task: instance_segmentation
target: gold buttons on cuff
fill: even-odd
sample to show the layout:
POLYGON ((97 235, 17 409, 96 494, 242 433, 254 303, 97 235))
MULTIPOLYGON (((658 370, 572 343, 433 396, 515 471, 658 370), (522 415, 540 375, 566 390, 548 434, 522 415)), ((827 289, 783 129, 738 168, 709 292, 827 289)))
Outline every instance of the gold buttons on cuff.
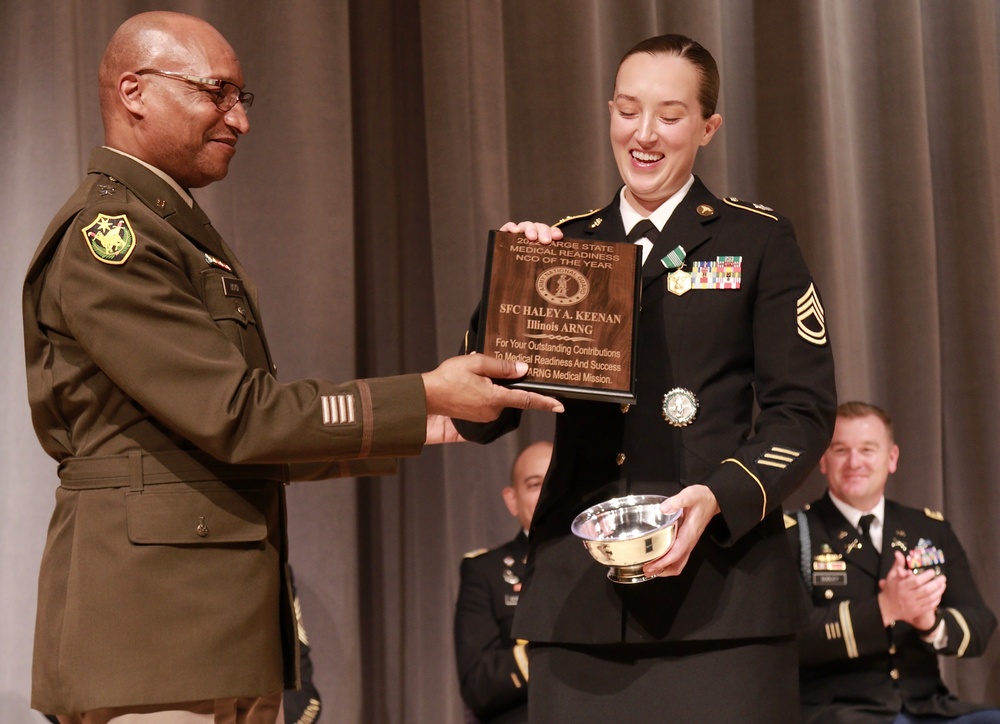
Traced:
POLYGON ((618 466, 620 466, 624 464, 626 457, 627 456, 623 453, 619 453, 616 457, 616 461, 618 466))

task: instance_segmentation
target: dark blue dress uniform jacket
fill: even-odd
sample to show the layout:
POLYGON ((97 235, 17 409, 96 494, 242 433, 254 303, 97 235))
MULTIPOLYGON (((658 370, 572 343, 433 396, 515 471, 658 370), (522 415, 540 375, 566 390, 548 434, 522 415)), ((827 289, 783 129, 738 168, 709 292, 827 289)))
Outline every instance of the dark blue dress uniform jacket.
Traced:
MULTIPOLYGON (((809 608, 809 623, 800 636, 801 688, 803 722, 856 722, 860 724, 892 721, 901 710, 918 715, 957 716, 983 707, 963 702, 950 695, 941 678, 938 666, 938 655, 965 657, 982 655, 997 621, 983 600, 974 581, 965 552, 950 525, 934 512, 910 508, 886 499, 881 557, 868 545, 857 546, 859 535, 826 495, 805 510, 807 554, 803 559, 802 594, 809 608), (945 562, 940 568, 949 581, 939 609, 947 627, 948 645, 938 653, 910 625, 900 621, 887 629, 883 624, 878 602, 879 580, 887 575, 893 563, 893 550, 905 551, 917 547, 922 538, 944 553, 945 562), (842 575, 814 576, 813 561, 825 554, 846 565, 842 575)), ((793 549, 800 552, 803 529, 790 515, 788 534, 793 549)))
POLYGON ((469 555, 463 559, 460 570, 461 578, 454 623, 456 659, 462 697, 467 706, 481 722, 527 722, 527 693, 528 673, 524 670, 527 660, 523 644, 519 647, 511 632, 524 576, 528 542, 522 531, 515 539, 495 549, 469 555))
MULTIPOLYGON (((802 619, 796 563, 785 539, 781 503, 803 480, 826 448, 832 431, 836 400, 833 363, 820 301, 788 220, 763 207, 714 197, 697 178, 655 243, 644 269, 639 335, 637 402, 626 410, 617 404, 570 399, 556 421, 554 456, 533 518, 527 582, 516 615, 514 635, 531 641, 589 644, 727 640, 793 634, 802 619), (630 586, 613 584, 570 531, 571 520, 590 505, 624 494, 672 494, 696 482, 709 486, 717 498, 722 512, 710 524, 681 575, 630 586), (688 270, 693 261, 713 261, 722 256, 741 256, 742 276, 739 289, 693 289, 680 296, 666 291, 666 269, 657 261, 679 244, 686 249, 688 270), (700 406, 694 422, 683 429, 667 424, 660 410, 664 394, 678 386, 694 392, 700 406)), ((617 194, 608 207, 561 224, 566 237, 597 241, 625 241, 617 194)), ((491 424, 458 423, 464 437, 486 443, 518 425, 520 413, 511 410, 491 424)), ((468 350, 474 349, 480 324, 477 310, 467 336, 468 350)))

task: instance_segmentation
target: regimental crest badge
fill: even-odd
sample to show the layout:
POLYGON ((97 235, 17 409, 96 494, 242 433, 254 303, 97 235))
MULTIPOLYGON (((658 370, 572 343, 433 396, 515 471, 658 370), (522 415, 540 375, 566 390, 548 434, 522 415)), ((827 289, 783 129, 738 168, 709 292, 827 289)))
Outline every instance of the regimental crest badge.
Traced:
POLYGON ((825 322, 825 313, 814 286, 811 282, 808 289, 797 301, 796 309, 797 327, 799 336, 809 342, 818 346, 824 346, 827 342, 827 336, 825 322))
POLYGON ((93 222, 81 230, 94 257, 105 264, 120 265, 125 263, 135 247, 136 240, 134 232, 126 215, 109 216, 99 213, 93 222))

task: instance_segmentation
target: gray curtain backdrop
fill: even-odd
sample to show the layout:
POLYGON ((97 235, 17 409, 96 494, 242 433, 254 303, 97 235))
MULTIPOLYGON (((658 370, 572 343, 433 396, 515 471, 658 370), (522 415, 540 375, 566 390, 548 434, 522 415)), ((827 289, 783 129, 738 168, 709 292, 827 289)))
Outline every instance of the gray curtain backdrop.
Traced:
MULTIPOLYGON (((108 38, 123 19, 139 11, 169 9, 194 13, 214 23, 237 49, 256 101, 229 178, 196 194, 260 286, 268 332, 283 380, 309 375, 340 379, 426 370, 456 351, 481 289, 487 232, 511 218, 549 221, 605 205, 619 185, 607 138, 608 101, 619 56, 643 37, 664 32, 691 34, 714 53, 722 69, 722 130, 700 157, 697 171, 714 192, 766 203, 791 218, 824 297, 842 399, 863 398, 884 406, 895 416, 902 457, 888 494, 904 503, 942 510, 963 539, 985 599, 1000 613, 1000 500, 995 493, 1000 462, 1000 244, 1000 4, 993 0, 606 0, 187 0, 0 0, 0 219, 3 255, 0 467, 0 721, 42 721, 28 706, 36 575, 56 484, 54 463, 41 454, 30 425, 24 383, 19 294, 24 270, 46 224, 82 177, 90 149, 103 141, 96 96, 96 68, 108 38)), ((292 555, 327 721, 456 724, 462 719, 452 654, 451 621, 462 552, 507 541, 516 531, 499 498, 517 449, 552 432, 552 419, 531 414, 520 430, 491 446, 455 445, 404 462, 397 477, 298 484, 289 490, 292 555)), ((946 664, 947 680, 963 696, 1000 704, 1000 641, 982 659, 946 664)), ((791 502, 794 506, 819 495, 823 483, 814 476, 791 502)))

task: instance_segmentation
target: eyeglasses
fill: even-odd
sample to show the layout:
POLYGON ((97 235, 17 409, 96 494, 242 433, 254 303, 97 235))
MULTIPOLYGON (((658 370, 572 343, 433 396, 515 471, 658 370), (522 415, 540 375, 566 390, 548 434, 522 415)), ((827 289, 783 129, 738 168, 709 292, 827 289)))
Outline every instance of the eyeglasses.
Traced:
POLYGON ((211 95, 213 101, 220 111, 227 112, 233 108, 239 101, 246 111, 251 107, 254 99, 254 94, 243 90, 231 82, 222 80, 188 75, 177 72, 151 69, 135 71, 136 75, 152 74, 183 81, 191 84, 212 87, 210 88, 200 88, 211 95))

